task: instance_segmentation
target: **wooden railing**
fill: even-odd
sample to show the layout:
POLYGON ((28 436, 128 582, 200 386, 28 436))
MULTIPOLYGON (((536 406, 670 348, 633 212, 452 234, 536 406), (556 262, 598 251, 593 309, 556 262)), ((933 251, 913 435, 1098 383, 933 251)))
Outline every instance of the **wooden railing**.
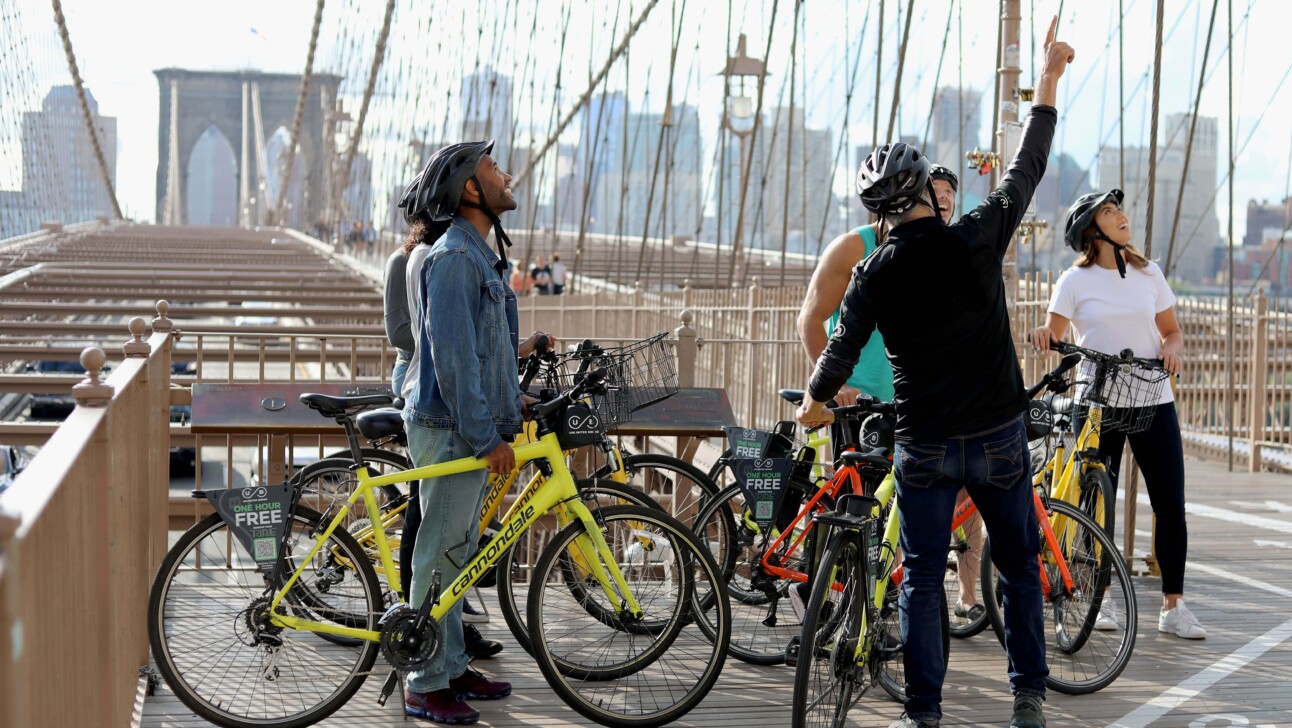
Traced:
MULTIPOLYGON (((633 339, 676 328, 683 311, 689 311, 700 341, 694 376, 695 386, 726 387, 738 421, 762 428, 793 414, 776 396, 777 388, 805 386, 812 368, 797 337, 796 318, 806 291, 805 287, 761 288, 757 279, 749 288, 726 290, 684 288, 678 291, 604 290, 585 295, 528 297, 520 300, 522 333, 538 328, 568 339, 579 337, 633 339)), ((1232 356, 1227 350, 1230 328, 1224 299, 1182 296, 1175 306, 1185 336, 1184 369, 1175 390, 1188 453, 1222 461, 1228 459, 1229 411, 1232 402, 1236 458, 1252 469, 1287 469, 1281 460, 1261 456, 1264 448, 1277 447, 1292 451, 1292 300, 1274 301, 1259 294, 1239 301, 1234 312, 1232 356)), ((1026 333, 1045 322, 1051 283, 1049 276, 1025 276, 1010 318, 1025 381, 1034 382, 1056 362, 1051 356, 1032 353, 1026 333)))
POLYGON ((0 499, 0 726, 129 726, 139 691, 141 668, 148 664, 146 604, 150 579, 167 547, 166 505, 168 482, 171 322, 159 315, 146 339, 147 324, 141 317, 130 321, 131 340, 123 347, 125 359, 104 382, 99 372, 107 356, 98 348, 86 349, 81 357, 89 376, 72 390, 78 406, 0 499))

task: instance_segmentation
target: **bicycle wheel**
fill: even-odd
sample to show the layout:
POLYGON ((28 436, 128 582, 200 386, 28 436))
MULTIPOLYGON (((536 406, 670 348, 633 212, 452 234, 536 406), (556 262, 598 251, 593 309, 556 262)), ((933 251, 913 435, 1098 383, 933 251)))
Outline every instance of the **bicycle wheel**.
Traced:
MULTIPOLYGON (((967 538, 961 537, 958 533, 952 535, 952 542, 948 554, 944 582, 945 599, 948 609, 948 631, 950 636, 962 639, 972 637, 982 632, 988 625, 989 621, 984 607, 975 617, 971 611, 962 615, 956 612, 961 602, 960 595, 962 584, 969 584, 971 589, 977 590, 980 582, 980 571, 981 561, 977 554, 973 553, 967 538)), ((976 527, 982 528, 980 520, 976 527)))
POLYGON ((1115 538, 1116 496, 1111 478, 1106 470, 1093 468, 1083 468, 1080 484, 1080 509, 1102 528, 1110 538, 1115 538))
MULTIPOLYGON (((359 689, 378 656, 375 641, 348 647, 327 642, 314 632, 259 627, 255 615, 266 608, 277 586, 270 585, 218 515, 210 515, 189 529, 168 552, 150 589, 147 627, 152 653, 164 680, 187 707, 211 722, 234 728, 276 726, 282 728, 310 725, 335 712, 359 689)), ((337 585, 331 596, 350 614, 367 614, 362 627, 375 630, 382 607, 382 592, 376 576, 357 543, 344 531, 336 530, 323 551, 337 550, 356 565, 356 578, 337 585)), ((299 563, 313 546, 320 514, 300 507, 292 515, 282 557, 289 563, 299 563)), ((309 583, 321 577, 317 559, 299 577, 309 583)), ((310 617, 284 601, 282 613, 310 617)))
POLYGON ((631 486, 649 495, 665 507, 666 511, 688 526, 692 525, 703 504, 718 492, 718 488, 706 474, 694 465, 678 458, 658 453, 643 453, 626 456, 624 462, 631 486))
POLYGON ((656 726, 681 718, 708 694, 723 669, 730 632, 730 611, 726 598, 715 599, 704 614, 697 614, 697 594, 721 593, 722 579, 712 556, 678 520, 658 511, 638 506, 612 506, 593 513, 643 614, 637 619, 622 610, 623 594, 609 599, 601 587, 579 591, 583 599, 596 604, 581 603, 565 580, 579 569, 572 562, 572 554, 579 553, 592 560, 603 556, 593 551, 582 522, 571 523, 556 535, 536 564, 526 611, 536 660, 549 684, 565 703, 584 716, 603 725, 656 726), (655 545, 649 558, 635 561, 623 557, 646 536, 655 545), (663 623, 662 629, 640 630, 637 625, 663 623), (593 617, 594 611, 614 619, 593 617))
POLYGON ((843 726, 849 710, 864 690, 867 677, 866 663, 857 661, 857 648, 867 608, 866 577, 863 555, 856 532, 840 530, 832 534, 824 551, 805 610, 798 662, 795 668, 792 708, 792 727, 843 726))
MULTIPOLYGON (((905 692, 904 657, 901 647, 899 600, 900 586, 889 580, 885 593, 884 604, 881 610, 882 630, 876 638, 880 641, 875 644, 883 645, 885 640, 897 643, 897 649, 877 650, 879 662, 877 680, 886 693, 894 700, 900 703, 905 702, 905 692)), ((949 663, 950 646, 949 615, 946 590, 941 592, 940 627, 942 642, 942 654, 944 665, 949 663)))
MULTIPOLYGON (((792 638, 802 633, 802 619, 795 611, 788 591, 799 583, 767 573, 762 565, 765 549, 770 543, 762 534, 746 506, 744 492, 737 484, 726 488, 704 506, 693 527, 693 531, 712 551, 726 581, 726 590, 732 601, 732 656, 750 664, 775 665, 784 663, 786 646, 792 638)), ((805 573, 811 573, 815 534, 810 531, 801 543, 797 533, 783 541, 778 553, 771 556, 779 565, 805 573), (790 550, 798 542, 796 550, 790 550)), ((833 502, 827 495, 817 505, 828 508, 833 502)), ((800 529, 811 523, 804 518, 799 524, 800 529)))
MULTIPOLYGON (((533 566, 533 560, 528 558, 517 559, 518 544, 510 549, 500 558, 496 567, 498 578, 497 590, 499 606, 505 621, 517 642, 527 653, 534 654, 525 619, 526 604, 521 589, 528 584, 528 575, 533 566)), ((617 505, 636 505, 663 512, 663 508, 649 496, 629 486, 612 481, 598 479, 580 481, 578 485, 581 499, 594 512, 605 507, 617 505)), ((581 599, 580 592, 585 589, 581 581, 571 579, 570 587, 576 599, 581 599)), ((532 542, 543 542, 540 537, 532 542)))
MULTIPOLYGON (((1097 691, 1110 684, 1121 674, 1133 653, 1138 616, 1137 602, 1125 560, 1111 539, 1092 519, 1072 505, 1061 501, 1050 501, 1052 529, 1060 552, 1056 553, 1042 540, 1041 564, 1050 583, 1050 593, 1045 595, 1047 659, 1051 671, 1046 684, 1056 691, 1068 694, 1085 694, 1097 691), (1060 561, 1067 565, 1073 584, 1071 591, 1065 587, 1059 566, 1060 561)), ((1002 608, 998 578, 990 562, 990 543, 984 545, 983 590, 998 597, 985 600, 993 627, 1003 634, 1002 608)))

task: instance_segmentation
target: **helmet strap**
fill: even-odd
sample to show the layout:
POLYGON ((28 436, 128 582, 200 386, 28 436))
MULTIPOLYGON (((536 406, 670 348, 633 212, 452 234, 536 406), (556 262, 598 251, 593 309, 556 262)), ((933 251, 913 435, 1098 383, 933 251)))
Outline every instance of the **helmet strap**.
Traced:
POLYGON ((1126 276, 1126 263, 1122 252, 1125 246, 1110 239, 1094 221, 1090 224, 1095 230, 1094 236, 1112 246, 1114 251, 1114 257, 1118 272, 1123 280, 1126 276))
POLYGON ((468 207, 482 211, 490 221, 495 233, 495 242, 499 260, 498 271, 505 271, 509 264, 506 249, 512 247, 513 245, 502 226, 498 215, 484 203, 483 186, 474 174, 468 181, 475 183, 477 193, 480 198, 480 202, 460 200, 459 207, 468 207))
POLYGON ((929 195, 930 206, 934 211, 938 221, 945 225, 940 204, 937 199, 936 193, 930 176, 926 181, 926 189, 929 195))

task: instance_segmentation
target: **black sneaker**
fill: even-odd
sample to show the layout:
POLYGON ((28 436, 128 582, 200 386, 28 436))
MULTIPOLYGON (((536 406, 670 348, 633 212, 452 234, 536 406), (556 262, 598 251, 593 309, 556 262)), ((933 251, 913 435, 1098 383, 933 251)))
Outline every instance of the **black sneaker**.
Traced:
POLYGON ((1045 728, 1046 722, 1042 710, 1042 698, 1035 696, 1015 696, 1013 711, 1010 724, 1010 728, 1045 728))
POLYGON ((467 656, 473 659, 485 659, 490 658, 503 650, 503 645, 499 642, 493 640, 485 639, 474 625, 464 623, 463 628, 464 632, 465 650, 467 656))
POLYGON ((900 719, 890 724, 889 728, 938 728, 939 722, 937 719, 919 719, 913 718, 904 713, 900 719))

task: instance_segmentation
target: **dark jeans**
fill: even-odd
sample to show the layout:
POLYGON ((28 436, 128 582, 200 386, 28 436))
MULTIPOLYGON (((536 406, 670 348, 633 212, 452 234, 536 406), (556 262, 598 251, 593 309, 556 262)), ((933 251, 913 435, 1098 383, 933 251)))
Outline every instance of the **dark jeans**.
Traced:
POLYGON ((990 538, 992 556, 1004 593, 1004 618, 1011 690, 1016 695, 1044 696, 1048 670, 1045 659, 1044 623, 1038 561, 1039 531, 1034 512, 1024 420, 1021 415, 981 433, 896 446, 896 471, 900 536, 905 575, 899 601, 907 696, 906 713, 916 719, 941 719, 941 689, 945 676, 939 614, 953 513, 960 488, 966 488, 980 512, 990 538))
POLYGON ((416 538, 422 519, 422 513, 420 505, 419 481, 414 481, 410 483, 409 503, 404 512, 404 517, 399 556, 400 584, 405 593, 406 601, 412 581, 412 573, 413 555, 416 542, 416 538))
MULTIPOLYGON (((1161 589, 1164 594, 1183 594, 1188 538, 1185 511, 1185 478, 1181 434, 1174 402, 1157 406, 1150 427, 1142 432, 1129 435, 1119 432, 1100 432, 1100 454, 1110 460, 1110 475, 1116 492, 1122 455, 1127 440, 1142 472, 1156 522, 1154 547, 1162 577, 1161 589)), ((1079 433, 1084 421, 1083 413, 1077 413, 1074 419, 1075 431, 1079 433)))

